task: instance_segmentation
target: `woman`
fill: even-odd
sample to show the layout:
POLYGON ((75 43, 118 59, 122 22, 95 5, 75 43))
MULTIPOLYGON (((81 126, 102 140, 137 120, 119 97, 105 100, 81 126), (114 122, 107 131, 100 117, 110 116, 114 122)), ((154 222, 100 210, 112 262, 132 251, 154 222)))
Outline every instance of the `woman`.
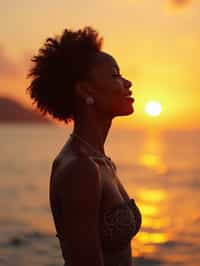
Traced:
POLYGON ((104 144, 114 117, 128 115, 133 113, 133 98, 129 98, 131 94, 130 87, 132 86, 131 82, 120 75, 119 67, 113 56, 101 51, 102 39, 92 27, 86 27, 76 31, 65 29, 61 36, 47 39, 45 45, 39 50, 39 54, 31 59, 35 63, 28 76, 33 77, 31 84, 27 89, 38 108, 44 114, 48 113, 57 119, 65 122, 74 121, 74 128, 72 134, 56 157, 52 165, 49 192, 51 210, 65 265, 74 266, 86 265, 91 266, 132 266, 132 258, 130 242, 139 230, 141 223, 141 216, 133 198, 130 198, 118 177, 115 164, 105 153, 104 144))

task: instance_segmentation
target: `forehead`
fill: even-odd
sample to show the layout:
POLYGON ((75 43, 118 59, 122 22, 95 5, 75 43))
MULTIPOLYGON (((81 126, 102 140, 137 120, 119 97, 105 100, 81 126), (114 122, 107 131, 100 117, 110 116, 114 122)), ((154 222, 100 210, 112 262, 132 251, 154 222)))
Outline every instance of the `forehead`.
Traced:
POLYGON ((94 69, 101 71, 99 70, 101 70, 116 69, 119 71, 119 67, 115 59, 110 55, 104 52, 99 52, 95 54, 94 59, 94 69))

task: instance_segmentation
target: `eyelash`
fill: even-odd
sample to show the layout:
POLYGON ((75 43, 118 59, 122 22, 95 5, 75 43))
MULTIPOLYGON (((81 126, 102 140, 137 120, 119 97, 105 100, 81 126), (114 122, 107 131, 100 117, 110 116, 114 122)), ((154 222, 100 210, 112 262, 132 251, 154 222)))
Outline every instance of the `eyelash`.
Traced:
POLYGON ((122 77, 122 75, 120 74, 114 74, 111 76, 116 77, 122 77))

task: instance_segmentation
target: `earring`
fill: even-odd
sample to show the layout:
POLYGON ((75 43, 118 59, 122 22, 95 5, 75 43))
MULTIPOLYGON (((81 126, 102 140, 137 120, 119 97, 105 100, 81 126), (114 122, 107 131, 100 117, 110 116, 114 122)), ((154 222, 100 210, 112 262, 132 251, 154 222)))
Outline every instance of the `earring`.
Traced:
POLYGON ((86 98, 86 104, 90 105, 88 104, 94 104, 94 100, 92 96, 91 98, 90 96, 86 98))

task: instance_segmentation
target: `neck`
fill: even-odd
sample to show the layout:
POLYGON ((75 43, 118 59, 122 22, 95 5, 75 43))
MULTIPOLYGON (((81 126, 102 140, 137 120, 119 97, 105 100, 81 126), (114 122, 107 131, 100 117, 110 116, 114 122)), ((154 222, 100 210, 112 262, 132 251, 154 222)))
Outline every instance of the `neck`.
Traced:
MULTIPOLYGON (((75 133, 90 145, 97 151, 105 155, 104 146, 106 138, 108 134, 109 129, 111 126, 111 120, 109 119, 102 119, 98 118, 93 115, 93 117, 79 117, 79 119, 76 119, 75 122, 74 130, 73 130, 72 134, 75 133)), ((82 143, 86 149, 92 151, 87 146, 82 143)), ((80 144, 80 139, 79 142, 80 144)))

